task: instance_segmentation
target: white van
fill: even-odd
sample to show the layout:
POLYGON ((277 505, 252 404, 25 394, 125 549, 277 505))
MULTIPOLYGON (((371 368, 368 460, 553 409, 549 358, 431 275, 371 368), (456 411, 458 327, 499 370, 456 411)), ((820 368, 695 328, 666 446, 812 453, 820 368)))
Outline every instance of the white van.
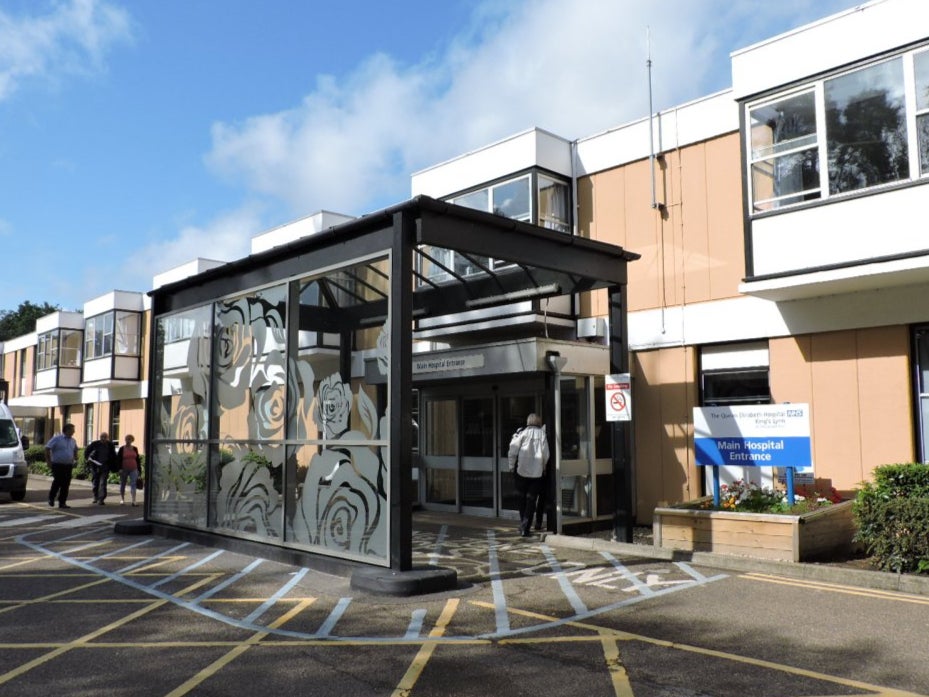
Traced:
POLYGON ((0 402, 0 492, 9 492, 14 501, 21 501, 25 499, 28 473, 19 431, 14 422, 12 414, 8 406, 0 402))

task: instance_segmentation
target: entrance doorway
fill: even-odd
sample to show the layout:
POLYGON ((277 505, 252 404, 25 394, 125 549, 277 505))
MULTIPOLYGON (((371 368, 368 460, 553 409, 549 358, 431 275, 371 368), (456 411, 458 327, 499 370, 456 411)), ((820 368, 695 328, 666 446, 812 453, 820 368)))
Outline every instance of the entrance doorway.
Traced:
POLYGON ((424 508, 491 517, 517 518, 516 498, 512 475, 509 471, 507 457, 510 439, 516 429, 525 426, 528 413, 542 413, 542 390, 523 386, 507 389, 486 385, 454 396, 422 390, 422 410, 421 459, 423 470, 421 498, 424 508))

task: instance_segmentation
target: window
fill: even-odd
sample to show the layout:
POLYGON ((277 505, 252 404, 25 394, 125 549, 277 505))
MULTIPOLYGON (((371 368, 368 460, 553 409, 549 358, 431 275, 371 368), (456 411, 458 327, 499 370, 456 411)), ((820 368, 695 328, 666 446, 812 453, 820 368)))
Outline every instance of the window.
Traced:
POLYGON ((85 326, 85 345, 84 354, 85 360, 90 360, 113 354, 114 326, 114 312, 109 312, 87 319, 85 326))
POLYGON ((906 180, 909 175, 903 80, 902 59, 895 59, 824 82, 824 92, 830 193, 837 194, 895 181, 906 180))
POLYGON ((114 401, 110 403, 110 420, 109 431, 108 431, 110 439, 117 443, 120 439, 120 426, 121 404, 119 401, 114 401))
POLYGON ((918 439, 917 452, 920 462, 929 463, 929 326, 918 327, 914 332, 914 344, 913 348, 914 364, 914 391, 918 423, 917 435, 918 439))
POLYGON ((116 316, 115 339, 115 353, 118 355, 139 355, 141 318, 139 313, 133 312, 117 311, 116 316))
POLYGON ((37 342, 36 371, 42 371, 58 367, 58 330, 39 335, 37 342))
POLYGON ((703 373, 703 406, 716 406, 758 404, 767 404, 771 402, 768 369, 748 369, 746 370, 723 370, 703 373))
POLYGON ((543 227, 567 233, 571 231, 571 226, 568 213, 568 184, 540 175, 538 179, 538 215, 537 224, 543 227))
POLYGON ((929 173, 929 50, 915 55, 915 73, 916 127, 918 143, 920 173, 924 175, 929 173))
POLYGON ((755 210, 765 210, 820 197, 819 171, 814 96, 812 91, 753 108, 750 113, 751 157, 751 179, 755 202, 755 210))
POLYGON ((886 184, 909 181, 914 174, 929 174, 929 50, 918 53, 908 53, 818 81, 802 89, 748 105, 747 110, 750 195, 753 213, 760 213, 812 200, 823 199, 886 184), (914 76, 910 84, 907 75, 911 69, 914 76))
POLYGON ((94 404, 87 404, 85 407, 85 428, 84 441, 85 445, 94 441, 94 404))
POLYGON ((83 339, 83 333, 79 330, 60 330, 59 367, 68 367, 75 368, 80 366, 81 354, 81 346, 83 339))
MULTIPOLYGON (((532 172, 506 180, 448 199, 450 202, 460 206, 492 213, 513 219, 536 224, 542 227, 567 233, 571 233, 571 222, 569 212, 569 189, 567 183, 536 172, 532 172)), ((450 280, 453 276, 468 277, 506 266, 508 262, 483 256, 452 251, 448 249, 433 247, 423 250, 429 258, 423 262, 419 272, 432 281, 450 280)))

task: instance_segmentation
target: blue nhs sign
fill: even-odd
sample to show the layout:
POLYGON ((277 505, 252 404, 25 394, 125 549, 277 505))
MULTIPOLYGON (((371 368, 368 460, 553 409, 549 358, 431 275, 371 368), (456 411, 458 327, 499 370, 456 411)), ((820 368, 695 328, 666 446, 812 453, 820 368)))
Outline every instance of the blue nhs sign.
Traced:
POLYGON ((786 467, 801 469, 812 467, 808 404, 775 404, 694 408, 694 432, 695 458, 697 466, 753 466, 786 467))

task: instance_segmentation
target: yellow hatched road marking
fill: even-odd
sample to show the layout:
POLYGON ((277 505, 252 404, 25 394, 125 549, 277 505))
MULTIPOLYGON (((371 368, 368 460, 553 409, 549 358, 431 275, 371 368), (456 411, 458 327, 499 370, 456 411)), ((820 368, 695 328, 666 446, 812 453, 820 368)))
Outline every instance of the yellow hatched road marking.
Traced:
MULTIPOLYGON (((434 652, 436 647, 436 642, 425 642, 420 648, 406 672, 393 692, 391 697, 408 697, 434 652)), ((449 599, 446 604, 435 626, 429 633, 429 638, 439 638, 443 635, 454 614, 457 610, 459 603, 459 599, 449 599)))
MULTIPOLYGON (((769 669, 807 678, 814 679, 872 692, 877 697, 929 697, 924 694, 894 689, 778 663, 700 647, 691 645, 678 643, 601 627, 583 622, 569 621, 566 625, 587 629, 606 636, 614 636, 616 640, 637 641, 649 644, 769 669)), ((510 608, 510 612, 524 616, 558 622, 559 618, 538 613, 510 608)), ((539 640, 530 638, 501 639, 500 644, 515 643, 538 643, 539 640)), ((474 605, 490 609, 496 608, 493 604, 481 601, 469 601, 474 605)), ((589 641, 602 640, 602 637, 589 637, 589 641)), ((570 637, 565 637, 560 640, 569 641, 570 637)), ((549 638, 550 642, 558 639, 549 638)))
MULTIPOLYGON (((149 605, 136 611, 125 617, 76 639, 28 662, 0 676, 0 686, 22 675, 36 667, 42 665, 75 648, 85 647, 96 638, 145 615, 171 602, 170 600, 164 599, 154 601, 149 605)), ((184 590, 188 592, 208 583, 213 579, 205 578, 200 580, 192 587, 184 590)), ((66 591, 70 593, 81 589, 74 588, 66 591)), ((109 581, 109 578, 99 582, 100 583, 109 581)), ((85 587, 97 584, 87 584, 85 587)))
MULTIPOLYGON (((256 645, 269 635, 269 631, 262 631, 256 633, 244 642, 239 644, 166 695, 166 697, 180 697, 186 694, 217 673, 224 667, 256 645)), ((304 598, 294 607, 269 625, 269 629, 278 628, 297 615, 315 602, 317 598, 304 598)))
POLYGON ((913 595, 895 591, 888 591, 876 589, 867 589, 826 582, 807 580, 800 580, 773 575, 752 572, 736 577, 744 579, 798 587, 811 588, 852 595, 863 596, 909 603, 929 605, 929 597, 913 595))

